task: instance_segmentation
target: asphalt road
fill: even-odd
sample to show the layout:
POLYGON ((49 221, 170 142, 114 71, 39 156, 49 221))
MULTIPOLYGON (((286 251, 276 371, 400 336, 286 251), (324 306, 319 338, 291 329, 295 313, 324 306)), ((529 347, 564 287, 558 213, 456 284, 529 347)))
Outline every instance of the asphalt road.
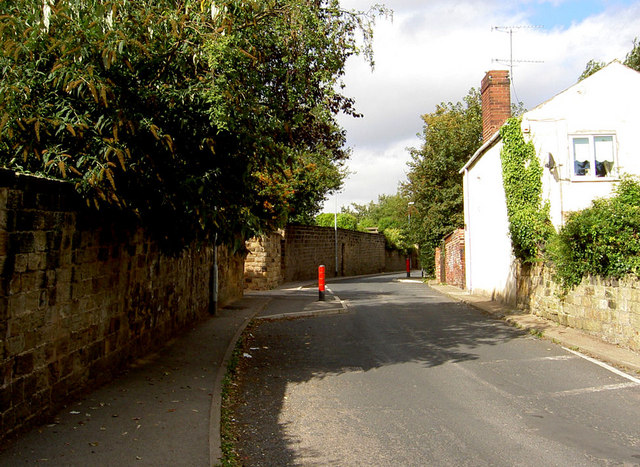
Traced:
POLYGON ((331 290, 349 305, 349 313, 308 318, 265 321, 253 328, 239 380, 240 390, 235 416, 241 437, 239 448, 245 465, 562 465, 640 465, 640 381, 597 365, 565 349, 512 328, 469 307, 442 296, 424 284, 400 282, 397 277, 384 276, 331 283, 331 290))

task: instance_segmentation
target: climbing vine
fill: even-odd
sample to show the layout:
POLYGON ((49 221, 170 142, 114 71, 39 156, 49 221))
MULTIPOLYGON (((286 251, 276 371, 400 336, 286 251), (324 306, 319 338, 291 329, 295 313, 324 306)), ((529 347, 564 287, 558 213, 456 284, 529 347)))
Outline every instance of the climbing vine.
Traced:
POLYGON ((503 143, 501 155, 503 182, 505 192, 510 234, 514 253, 517 258, 526 263, 536 262, 540 257, 547 240, 554 231, 553 227, 549 219, 549 208, 548 203, 542 203, 542 183, 541 179, 543 170, 538 159, 532 142, 525 142, 522 134, 520 118, 510 118, 501 128, 500 133, 503 143))

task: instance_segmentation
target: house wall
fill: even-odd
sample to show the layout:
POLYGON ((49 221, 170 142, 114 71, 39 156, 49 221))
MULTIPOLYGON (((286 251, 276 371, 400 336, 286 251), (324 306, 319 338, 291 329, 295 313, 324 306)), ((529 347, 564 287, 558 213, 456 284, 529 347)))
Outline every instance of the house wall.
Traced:
MULTIPOLYGON (((0 178, 0 438, 38 423, 77 395, 108 380, 133 359, 149 352, 208 314, 211 301, 210 281, 214 255, 212 245, 193 245, 175 257, 164 255, 154 241, 139 227, 118 217, 85 209, 70 185, 27 176, 19 176, 2 169, 0 178)), ((219 248, 219 304, 223 305, 242 295, 242 255, 232 255, 227 248, 219 248)))
POLYGON ((499 140, 495 145, 489 148, 482 158, 478 159, 463 175, 465 227, 465 264, 466 288, 471 291, 510 303, 515 303, 516 291, 516 282, 505 197, 502 181, 502 171, 500 157, 502 144, 499 140))
POLYGON ((634 91, 640 87, 640 73, 615 62, 605 68, 523 115, 522 130, 534 144, 539 158, 543 166, 548 163, 550 153, 557 164, 555 171, 545 167, 543 178, 544 198, 550 201, 552 223, 558 228, 564 223, 567 213, 584 209, 596 198, 610 196, 617 180, 598 178, 587 180, 582 177, 572 177, 572 163, 570 149, 570 136, 584 134, 616 134, 617 163, 620 173, 640 174, 640 159, 637 155, 637 150, 640 146, 640 132, 636 131, 640 123, 640 115, 637 111, 640 101, 640 94, 634 91))
POLYGON ((519 271, 518 288, 518 304, 532 313, 570 327, 582 330, 608 342, 635 350, 640 352, 640 280, 632 277, 621 280, 608 280, 596 277, 590 277, 583 279, 582 283, 563 297, 561 289, 553 280, 553 271, 544 265, 524 267, 519 271))
MULTIPOLYGON (((609 197, 619 179, 573 177, 570 147, 570 136, 582 134, 616 134, 617 164, 620 173, 640 174, 640 158, 636 155, 640 144, 640 115, 637 111, 640 105, 640 93, 633 91, 640 88, 640 74, 618 63, 613 63, 591 76, 523 115, 522 128, 525 138, 533 142, 538 157, 543 167, 543 201, 548 201, 552 223, 559 230, 569 213, 588 207, 594 198, 609 197), (548 163, 552 156, 555 167, 548 163)), ((479 293, 513 304, 515 300, 516 281, 515 266, 509 235, 500 159, 501 143, 499 137, 495 143, 487 142, 485 147, 476 154, 464 171, 467 289, 479 293)))

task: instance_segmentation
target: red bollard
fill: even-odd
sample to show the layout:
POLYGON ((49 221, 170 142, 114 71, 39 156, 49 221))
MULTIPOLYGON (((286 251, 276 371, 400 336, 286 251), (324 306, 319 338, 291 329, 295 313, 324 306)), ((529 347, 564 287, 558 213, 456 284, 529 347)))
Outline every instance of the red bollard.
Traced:
POLYGON ((319 301, 324 301, 325 299, 325 267, 324 265, 320 265, 318 269, 318 279, 319 297, 319 301))
POLYGON ((406 260, 406 266, 407 278, 411 277, 410 276, 411 267, 410 264, 410 259, 409 256, 406 260))

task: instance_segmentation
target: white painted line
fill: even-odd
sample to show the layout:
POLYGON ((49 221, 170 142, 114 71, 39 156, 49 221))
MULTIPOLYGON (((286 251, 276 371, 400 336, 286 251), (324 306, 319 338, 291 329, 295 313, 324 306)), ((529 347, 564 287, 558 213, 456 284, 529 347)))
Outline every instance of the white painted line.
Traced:
POLYGON ((551 361, 564 361, 573 359, 578 358, 575 356, 559 355, 557 356, 552 356, 542 357, 527 359, 516 360, 506 359, 499 359, 490 361, 480 362, 480 364, 486 365, 486 364, 509 363, 517 361, 518 362, 528 362, 551 361))
POLYGON ((636 378, 621 371, 605 363, 592 358, 573 350, 563 347, 563 349, 588 361, 608 370, 637 384, 640 384, 640 379, 636 378))
POLYGON ((612 390, 616 390, 623 389, 631 387, 636 387, 640 385, 640 383, 631 382, 625 383, 606 385, 594 387, 582 388, 572 390, 568 390, 556 392, 551 394, 551 396, 568 396, 584 394, 593 393, 612 390))
POLYGON ((295 318, 312 317, 326 315, 332 315, 339 314, 347 312, 347 310, 343 308, 331 308, 333 309, 301 311, 299 312, 284 313, 265 316, 256 316, 255 319, 258 320, 271 320, 291 318, 295 318))

